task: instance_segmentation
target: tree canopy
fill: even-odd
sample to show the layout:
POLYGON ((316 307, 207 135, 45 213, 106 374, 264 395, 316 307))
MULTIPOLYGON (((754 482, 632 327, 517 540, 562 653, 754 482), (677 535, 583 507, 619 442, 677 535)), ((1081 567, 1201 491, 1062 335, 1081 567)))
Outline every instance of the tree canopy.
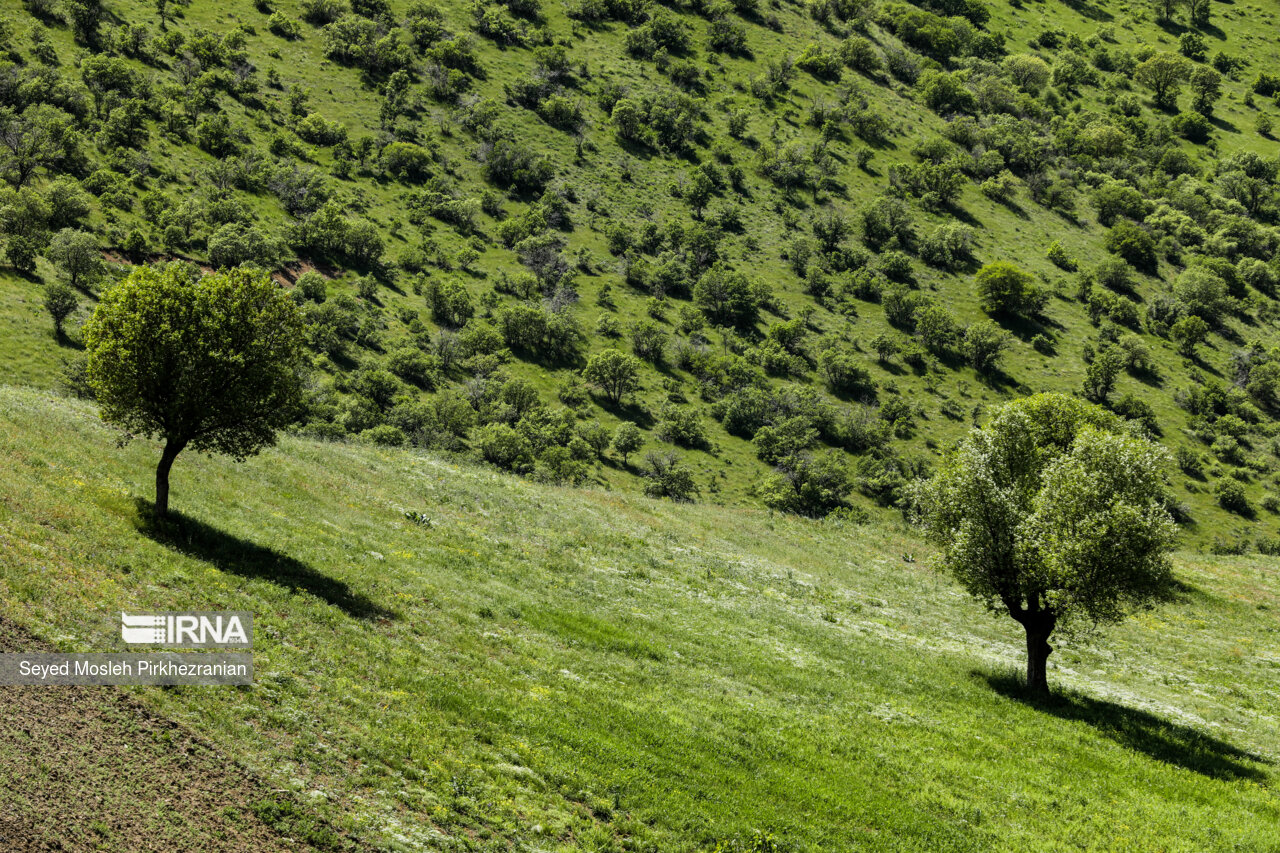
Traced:
POLYGON ((201 276, 194 267, 173 262, 161 268, 141 267, 103 295, 83 334, 88 355, 87 380, 100 405, 102 417, 130 433, 162 439, 164 446, 156 481, 156 511, 163 516, 168 510, 168 473, 174 459, 186 447, 244 459, 274 442, 276 430, 296 417, 301 394, 303 326, 295 305, 266 273, 240 269, 201 276))
POLYGON ((1056 627, 1065 623, 1097 624, 1118 621, 1128 609, 1148 605, 1166 591, 1172 579, 1169 555, 1177 531, 1166 505, 1164 468, 1168 460, 1167 451, 1129 430, 1118 417, 1078 399, 1060 394, 1040 394, 1005 404, 984 428, 974 430, 933 478, 915 488, 914 512, 928 534, 943 548, 939 562, 970 593, 992 610, 1005 612, 1025 627, 1028 652, 1027 681, 1032 691, 1047 691, 1046 663, 1051 650, 1047 640, 1056 627))

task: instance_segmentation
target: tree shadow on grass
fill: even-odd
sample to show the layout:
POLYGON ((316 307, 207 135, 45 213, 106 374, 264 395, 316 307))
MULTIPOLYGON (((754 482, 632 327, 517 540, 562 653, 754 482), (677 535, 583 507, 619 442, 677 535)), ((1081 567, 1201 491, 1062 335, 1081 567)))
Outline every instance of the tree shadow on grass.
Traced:
POLYGON ((158 518, 150 501, 137 499, 137 529, 144 535, 165 547, 210 564, 222 571, 248 578, 267 580, 292 592, 312 594, 355 618, 369 620, 398 618, 399 614, 381 606, 364 595, 354 591, 344 582, 324 575, 301 561, 269 548, 238 537, 172 510, 168 518, 158 518))
POLYGON ((980 673, 997 693, 1064 720, 1087 723, 1100 734, 1129 749, 1144 753, 1152 759, 1223 781, 1247 780, 1260 782, 1270 775, 1257 765, 1272 765, 1273 761, 1234 746, 1190 727, 1166 720, 1153 714, 1075 692, 1056 693, 1045 699, 1029 694, 1022 679, 1010 672, 980 673))

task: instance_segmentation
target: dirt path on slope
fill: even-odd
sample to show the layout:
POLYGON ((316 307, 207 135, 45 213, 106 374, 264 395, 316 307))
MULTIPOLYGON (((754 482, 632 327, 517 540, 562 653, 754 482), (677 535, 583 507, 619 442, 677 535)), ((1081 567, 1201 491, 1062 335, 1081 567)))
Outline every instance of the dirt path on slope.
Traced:
MULTIPOLYGON (((310 817, 294 803, 273 793, 180 725, 154 715, 118 687, 0 686, 0 850, 12 853, 31 851, 228 851, 234 853, 363 849, 310 817)), ((35 651, 49 648, 0 615, 0 651, 35 651)))

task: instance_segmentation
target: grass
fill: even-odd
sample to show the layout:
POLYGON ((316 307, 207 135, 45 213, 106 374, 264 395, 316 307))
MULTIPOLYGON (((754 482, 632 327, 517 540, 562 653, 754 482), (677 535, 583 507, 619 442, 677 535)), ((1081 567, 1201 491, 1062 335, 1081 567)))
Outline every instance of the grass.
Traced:
MULTIPOLYGON (((115 613, 122 609, 246 609, 255 612, 256 685, 242 689, 137 689, 156 711, 184 722, 273 785, 293 791, 331 823, 389 849, 704 850, 771 832, 784 850, 1274 850, 1280 843, 1277 626, 1280 589, 1272 560, 1180 554, 1178 599, 1096 636, 1060 640, 1049 676, 1059 692, 1045 705, 1027 700, 1012 674, 1022 661, 1016 624, 989 616, 928 565, 929 553, 906 529, 889 523, 850 527, 779 516, 748 508, 678 505, 616 492, 546 487, 418 453, 292 439, 242 465, 189 454, 174 471, 175 522, 152 523, 146 499, 156 449, 138 440, 121 450, 87 405, 36 391, 3 388, 0 399, 0 609, 65 650, 108 650, 119 644, 115 613)), ((306 815, 282 815, 268 802, 263 818, 309 827, 306 815)))

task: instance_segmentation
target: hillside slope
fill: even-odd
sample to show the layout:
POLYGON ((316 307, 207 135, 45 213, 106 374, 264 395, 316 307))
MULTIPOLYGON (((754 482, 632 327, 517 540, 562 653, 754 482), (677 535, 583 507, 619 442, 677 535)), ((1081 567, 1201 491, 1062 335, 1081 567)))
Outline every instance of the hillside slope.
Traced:
POLYGON ((389 849, 496 850, 907 850, 1270 850, 1279 844, 1276 620, 1280 586, 1269 560, 1182 555, 1178 600, 1124 622, 1100 641, 1065 640, 1050 660, 1061 697, 1043 707, 1021 700, 1013 675, 1023 654, 1016 624, 989 616, 928 565, 928 552, 899 527, 811 521, 749 509, 682 505, 618 493, 540 485, 410 451, 292 440, 242 465, 193 456, 174 471, 175 525, 150 527, 134 495, 146 492, 153 448, 140 441, 119 450, 90 407, 41 393, 0 388, 0 610, 65 650, 111 650, 118 609, 241 609, 254 611, 257 684, 247 689, 138 689, 136 695, 157 713, 188 725, 272 786, 293 792, 333 825, 389 849))
POLYGON ((308 432, 464 451, 542 480, 656 488, 645 453, 675 451, 705 501, 772 506, 821 515, 838 502, 805 503, 790 484, 820 478, 837 498, 880 514, 990 402, 1036 389, 1084 393, 1144 422, 1179 454, 1178 492, 1191 541, 1224 549, 1276 549, 1276 387, 1276 167, 1270 131, 1280 58, 1259 22, 1275 19, 1273 2, 1193 3, 1164 20, 1146 4, 780 2, 390 3, 379 0, 193 4, 4 2, 3 124, 14 145, 4 156, 4 257, 25 274, 0 273, 0 348, 13 380, 52 384, 94 294, 131 264, 182 256, 202 264, 261 263, 276 270, 314 324, 315 369, 308 432), (40 286, 66 277, 67 227, 87 229, 115 266, 104 281, 84 278, 68 341, 54 341, 40 286), (609 348, 639 355, 639 387, 616 404, 578 378, 591 357, 609 348), (990 326, 974 281, 980 266, 1004 260, 1029 273, 1038 297, 1016 281, 990 326), (626 456, 604 449, 619 424, 641 426, 641 449, 626 456))

